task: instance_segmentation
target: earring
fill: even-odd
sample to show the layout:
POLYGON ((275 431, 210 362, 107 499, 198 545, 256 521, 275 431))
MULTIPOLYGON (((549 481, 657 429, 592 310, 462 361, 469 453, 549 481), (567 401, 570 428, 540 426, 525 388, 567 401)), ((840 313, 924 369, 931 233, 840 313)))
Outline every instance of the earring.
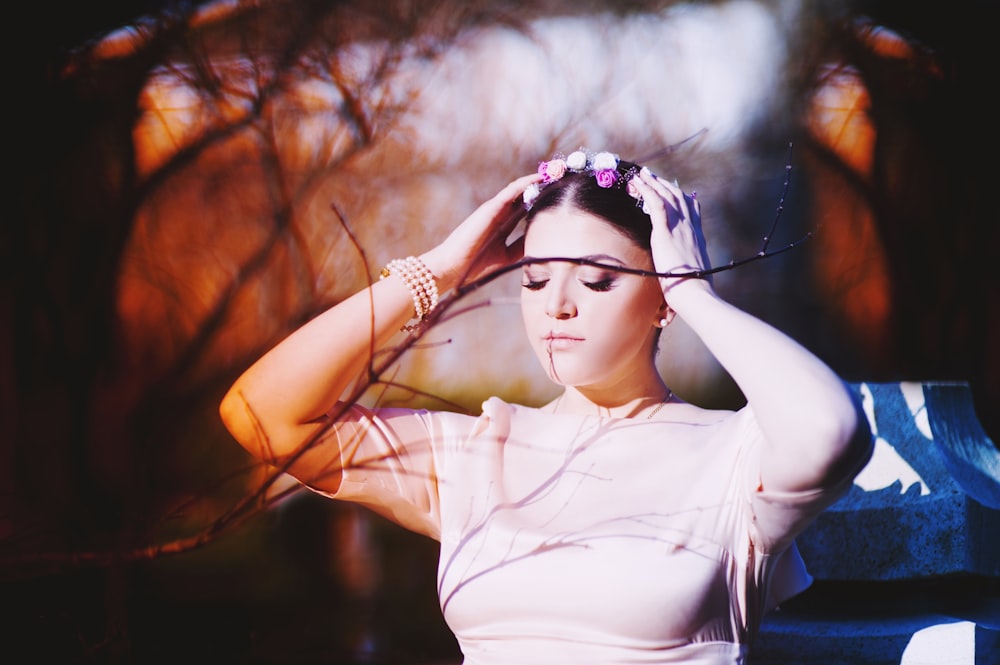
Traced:
POLYGON ((671 322, 665 317, 658 320, 657 324, 656 324, 658 328, 664 328, 671 322))

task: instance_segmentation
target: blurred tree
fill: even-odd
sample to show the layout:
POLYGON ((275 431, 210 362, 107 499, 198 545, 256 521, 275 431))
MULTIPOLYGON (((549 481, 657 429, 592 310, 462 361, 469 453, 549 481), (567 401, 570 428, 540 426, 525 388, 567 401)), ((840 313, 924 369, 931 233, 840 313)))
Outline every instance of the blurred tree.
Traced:
MULTIPOLYGON (((444 202, 432 193, 454 178, 433 154, 408 155, 407 111, 418 97, 390 87, 467 42, 479 27, 505 26, 528 33, 531 18, 596 11, 603 3, 434 2, 313 0, 235 5, 191 2, 30 7, 39 30, 14 68, 13 139, 15 212, 4 226, 0 390, 0 553, 5 597, 24 606, 7 639, 70 662, 143 660, 179 655, 205 636, 211 657, 280 662, 323 661, 343 649, 344 659, 429 660, 455 653, 433 605, 434 546, 351 508, 305 496, 278 501, 291 488, 264 469, 250 469, 214 413, 221 392, 248 362, 289 330, 366 281, 380 245, 401 247, 417 224, 470 206, 539 152, 505 154, 503 164, 466 164, 472 173, 497 175, 444 202), (399 200, 387 201, 369 186, 371 173, 386 174, 399 200), (366 615, 374 620, 338 635, 327 629, 366 615), (385 557, 366 587, 364 555, 385 557), (366 634, 376 620, 393 636, 366 634), (359 43, 382 45, 358 56, 359 43), (355 542, 354 559, 338 559, 355 542)), ((789 104, 753 131, 748 149, 779 156, 790 132, 796 143, 798 204, 812 210, 792 227, 817 225, 816 279, 783 286, 809 316, 750 301, 818 349, 853 379, 957 379, 971 381, 985 428, 995 439, 1000 428, 998 351, 997 224, 987 204, 989 174, 966 157, 973 148, 995 146, 987 95, 992 73, 984 3, 968 1, 943 16, 918 5, 817 2, 798 29, 800 66, 788 74, 789 104), (851 101, 853 114, 831 106, 831 90, 851 101)), ((709 154, 676 169, 709 183, 747 170, 709 154)), ((752 195, 738 185, 717 203, 731 219, 752 195)), ((616 10, 639 15, 679 3, 634 1, 616 10)), ((774 201, 759 194, 745 218, 774 201)))

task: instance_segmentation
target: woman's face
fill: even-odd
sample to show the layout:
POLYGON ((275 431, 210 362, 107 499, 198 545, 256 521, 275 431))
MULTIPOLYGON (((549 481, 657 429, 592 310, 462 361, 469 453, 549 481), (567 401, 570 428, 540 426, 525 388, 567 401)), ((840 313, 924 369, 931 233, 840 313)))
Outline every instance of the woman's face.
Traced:
POLYGON ((663 317, 664 303, 657 279, 614 271, 614 267, 652 270, 650 254, 600 218, 568 206, 538 212, 528 228, 524 246, 525 258, 584 258, 606 265, 608 269, 557 261, 527 265, 523 268, 521 299, 523 321, 532 347, 552 380, 561 385, 598 388, 612 387, 653 366, 656 322, 663 317))

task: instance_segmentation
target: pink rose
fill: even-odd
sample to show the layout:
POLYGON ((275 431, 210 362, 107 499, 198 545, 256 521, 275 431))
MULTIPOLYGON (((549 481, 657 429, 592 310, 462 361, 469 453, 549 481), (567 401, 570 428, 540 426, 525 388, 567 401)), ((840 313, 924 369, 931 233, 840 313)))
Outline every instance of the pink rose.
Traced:
POLYGON ((565 161, 561 159, 555 159, 546 163, 546 170, 545 175, 551 180, 557 180, 562 178, 567 170, 567 165, 565 161))
POLYGON ((618 174, 616 170, 612 169, 601 169, 594 174, 598 185, 603 188, 609 188, 614 185, 618 178, 618 174))

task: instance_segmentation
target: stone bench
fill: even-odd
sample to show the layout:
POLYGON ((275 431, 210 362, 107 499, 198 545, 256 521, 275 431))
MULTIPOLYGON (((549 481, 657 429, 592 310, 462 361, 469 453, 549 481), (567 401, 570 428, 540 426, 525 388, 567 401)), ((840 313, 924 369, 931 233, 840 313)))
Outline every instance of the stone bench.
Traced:
POLYGON ((876 440, 874 455, 848 492, 800 536, 797 544, 815 581, 811 588, 766 616, 748 665, 1000 665, 1000 452, 983 430, 974 410, 968 384, 952 382, 852 383, 862 399, 876 440))

